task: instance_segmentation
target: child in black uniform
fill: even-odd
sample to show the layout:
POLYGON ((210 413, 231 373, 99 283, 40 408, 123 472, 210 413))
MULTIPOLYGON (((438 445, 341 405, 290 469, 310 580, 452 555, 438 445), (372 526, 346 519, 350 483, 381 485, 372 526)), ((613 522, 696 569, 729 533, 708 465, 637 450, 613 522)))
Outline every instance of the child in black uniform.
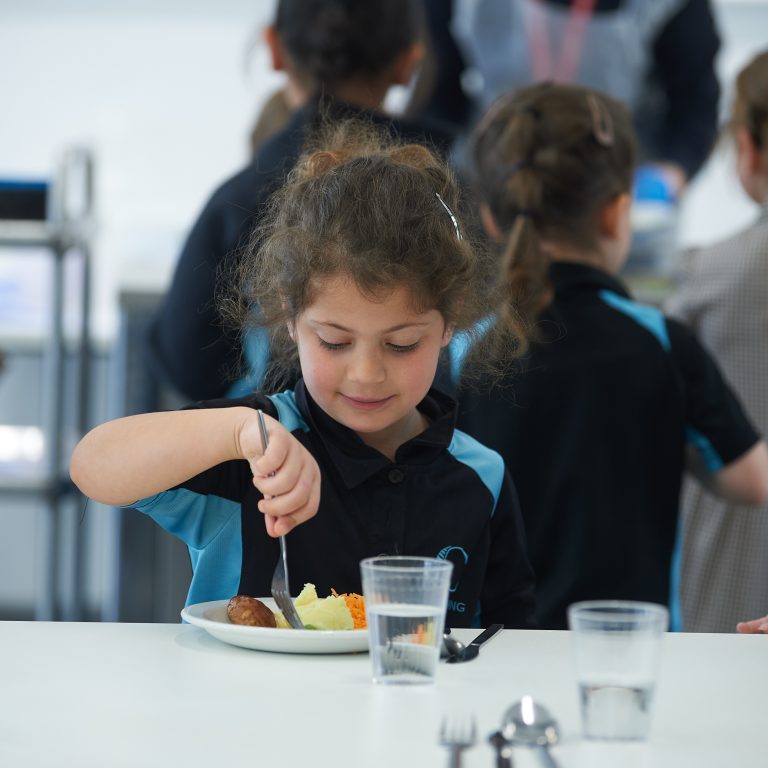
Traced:
POLYGON ((187 543, 194 568, 188 603, 227 598, 236 594, 267 595, 278 554, 277 535, 289 534, 290 570, 294 586, 313 581, 320 591, 360 591, 359 560, 382 553, 438 556, 455 565, 447 621, 450 626, 488 625, 526 626, 532 613, 532 580, 515 493, 500 456, 455 429, 455 402, 432 386, 440 353, 455 329, 470 329, 487 311, 487 298, 479 288, 482 262, 464 234, 457 215, 457 186, 444 164, 422 146, 389 146, 369 127, 344 123, 323 150, 305 156, 271 206, 267 221, 242 261, 240 307, 260 306, 260 321, 273 332, 272 342, 285 371, 294 370, 297 356, 303 376, 295 389, 273 395, 204 402, 182 411, 132 416, 104 424, 84 437, 72 456, 71 475, 83 492, 107 504, 134 506, 187 543), (266 413, 270 447, 262 454, 256 408, 266 413))
POLYGON ((477 180, 484 203, 481 211, 487 230, 504 247, 502 281, 509 299, 508 311, 538 316, 529 353, 506 385, 486 392, 468 391, 461 396, 459 427, 502 454, 519 491, 532 564, 537 576, 537 619, 544 628, 565 628, 568 604, 590 598, 633 599, 667 603, 670 593, 670 568, 676 534, 681 477, 686 467, 695 469, 714 491, 754 504, 768 498, 768 454, 710 357, 683 326, 652 308, 635 303, 615 276, 625 262, 630 242, 629 208, 634 158, 634 142, 629 115, 616 101, 581 87, 546 84, 523 89, 497 102, 479 126, 475 143, 477 180))

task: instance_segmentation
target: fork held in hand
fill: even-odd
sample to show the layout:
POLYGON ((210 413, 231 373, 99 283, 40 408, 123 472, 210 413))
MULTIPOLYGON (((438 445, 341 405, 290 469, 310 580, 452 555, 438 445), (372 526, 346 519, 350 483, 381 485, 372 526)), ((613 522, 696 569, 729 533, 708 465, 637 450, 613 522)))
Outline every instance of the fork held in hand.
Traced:
POLYGON ((476 723, 474 718, 453 719, 445 717, 442 722, 439 733, 439 743, 449 749, 449 768, 460 768, 462 761, 462 754, 464 750, 470 748, 476 743, 477 731, 476 723))
MULTIPOLYGON (((287 552, 285 536, 280 536, 280 555, 274 571, 271 586, 271 593, 277 605, 292 628, 297 629, 303 629, 304 625, 299 617, 290 594, 287 559, 287 552)), ((258 420, 263 452, 268 449, 268 435, 262 410, 257 410, 258 420)))

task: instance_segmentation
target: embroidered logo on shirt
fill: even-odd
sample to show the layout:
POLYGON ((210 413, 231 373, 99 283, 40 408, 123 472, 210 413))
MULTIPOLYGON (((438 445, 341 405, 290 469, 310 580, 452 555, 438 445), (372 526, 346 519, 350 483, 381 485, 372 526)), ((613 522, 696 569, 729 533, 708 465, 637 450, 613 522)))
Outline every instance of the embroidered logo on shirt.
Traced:
MULTIPOLYGON (((460 572, 467 563, 469 559, 468 553, 463 547, 450 545, 440 550, 436 556, 439 559, 450 561, 454 566, 453 573, 455 578, 449 589, 449 593, 453 593, 459 588, 459 578, 460 572)), ((460 612, 464 612, 466 608, 465 604, 453 601, 449 601, 449 610, 460 612)))

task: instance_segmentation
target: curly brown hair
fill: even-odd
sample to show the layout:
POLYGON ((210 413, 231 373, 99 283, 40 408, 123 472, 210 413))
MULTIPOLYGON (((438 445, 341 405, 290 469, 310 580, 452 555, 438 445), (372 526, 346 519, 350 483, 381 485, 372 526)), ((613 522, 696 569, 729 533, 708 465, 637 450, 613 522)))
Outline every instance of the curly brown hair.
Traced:
MULTIPOLYGON (((281 383, 297 368, 297 354, 287 329, 311 303, 322 279, 337 275, 349 276, 364 294, 379 300, 397 286, 408 286, 416 311, 438 310, 453 331, 466 333, 471 340, 483 337, 477 323, 495 310, 494 262, 464 223, 457 181, 448 167, 435 153, 420 145, 398 143, 385 131, 357 119, 326 127, 298 162, 282 188, 271 198, 265 217, 237 262, 236 292, 227 296, 222 311, 246 331, 255 325, 268 328, 272 338, 271 380, 281 383)), ((506 333, 503 341, 494 340, 494 359, 485 361, 500 373, 525 342, 521 326, 518 334, 506 333)))

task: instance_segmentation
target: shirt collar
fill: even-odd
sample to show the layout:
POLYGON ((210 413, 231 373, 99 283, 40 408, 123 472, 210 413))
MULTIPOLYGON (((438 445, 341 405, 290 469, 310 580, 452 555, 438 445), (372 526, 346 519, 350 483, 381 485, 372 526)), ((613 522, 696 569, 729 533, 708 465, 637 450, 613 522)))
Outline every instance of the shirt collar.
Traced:
POLYGON ((627 298, 631 298, 627 289, 618 278, 602 270, 583 264, 568 262, 553 262, 550 267, 549 275, 558 298, 565 298, 572 294, 580 294, 586 292, 598 292, 604 290, 609 290, 627 298))
MULTIPOLYGON (((383 469, 394 466, 389 458, 364 443, 356 433, 333 419, 315 403, 306 389, 304 381, 300 379, 295 388, 297 406, 305 420, 324 448, 330 461, 336 468, 346 486, 352 488, 362 483, 383 469)), ((431 462, 451 444, 456 420, 456 403, 452 398, 432 387, 417 407, 429 420, 430 424, 424 432, 403 444, 397 451, 395 464, 406 463, 413 465, 425 465, 431 462)))

